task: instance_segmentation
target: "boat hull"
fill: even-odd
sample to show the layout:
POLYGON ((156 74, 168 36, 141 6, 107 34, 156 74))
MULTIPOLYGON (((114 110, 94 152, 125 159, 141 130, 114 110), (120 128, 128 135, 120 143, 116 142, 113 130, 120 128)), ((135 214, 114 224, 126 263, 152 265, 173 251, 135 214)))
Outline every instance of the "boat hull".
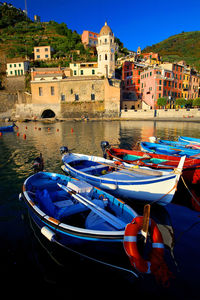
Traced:
POLYGON ((177 139, 181 142, 182 142, 195 145, 199 145, 200 147, 200 139, 196 138, 181 136, 177 139))
POLYGON ((191 157, 199 156, 200 158, 200 150, 198 149, 188 149, 184 147, 168 146, 170 145, 161 144, 146 142, 140 142, 141 150, 147 152, 151 152, 159 154, 172 155, 182 156, 191 157))
MULTIPOLYGON (((115 172, 109 176, 110 175, 106 175, 97 177, 83 172, 72 167, 67 161, 70 160, 69 154, 63 156, 64 167, 63 170, 67 173, 74 177, 76 177, 81 180, 84 180, 91 184, 100 188, 107 191, 116 197, 122 198, 126 200, 134 200, 152 203, 155 202, 161 205, 165 205, 171 202, 173 198, 180 175, 168 172, 168 175, 162 176, 149 176, 148 178, 136 179, 134 177, 134 169, 130 176, 128 180, 123 178, 123 172, 115 172)), ((102 158, 94 157, 83 155, 85 157, 89 159, 96 160, 102 163, 113 163, 113 161, 109 161, 102 158)), ((83 156, 81 154, 75 154, 76 156, 81 158, 83 156)))
MULTIPOLYGON (((115 159, 129 163, 149 167, 155 169, 173 169, 177 167, 181 157, 159 154, 134 150, 129 150, 111 147, 106 150, 107 153, 110 158, 115 159)), ((182 175, 187 184, 200 184, 200 159, 194 159, 186 157, 182 173, 182 175)))
MULTIPOLYGON (((77 182, 77 180, 63 175, 53 174, 53 186, 51 182, 48 188, 46 184, 47 181, 42 182, 43 174, 50 174, 45 172, 40 172, 33 175, 26 179, 23 186, 23 191, 20 195, 20 199, 23 200, 27 207, 32 220, 37 226, 44 237, 52 243, 57 245, 67 250, 73 251, 78 254, 105 264, 109 264, 115 267, 128 269, 134 273, 128 259, 123 247, 124 229, 115 230, 107 229, 108 230, 100 229, 91 229, 80 226, 70 225, 64 222, 64 219, 57 219, 53 216, 47 213, 44 209, 42 210, 35 192, 32 192, 40 189, 44 190, 46 189, 54 193, 54 187, 61 181, 62 177, 72 182, 77 182), (37 181, 33 181, 34 176, 38 176, 37 181)), ((97 198, 103 197, 105 199, 110 202, 111 207, 116 207, 116 210, 122 211, 123 221, 127 220, 125 224, 132 221, 132 220, 137 214, 133 209, 120 200, 115 198, 107 193, 103 191, 93 188, 95 195, 97 192, 97 198)), ((81 220, 77 220, 78 224, 81 220)), ((47 203, 46 198, 45 199, 45 203, 47 203)))
POLYGON ((14 126, 16 125, 12 125, 8 126, 1 126, 0 128, 0 132, 13 132, 14 130, 14 126))

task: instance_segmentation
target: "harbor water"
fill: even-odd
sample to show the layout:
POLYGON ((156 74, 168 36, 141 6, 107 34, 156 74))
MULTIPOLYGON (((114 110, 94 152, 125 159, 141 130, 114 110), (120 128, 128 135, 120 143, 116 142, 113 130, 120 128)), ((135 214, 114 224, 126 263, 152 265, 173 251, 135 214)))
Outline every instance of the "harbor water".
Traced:
MULTIPOLYGON (((180 199, 164 207, 154 206, 151 210, 151 216, 159 225, 164 238, 166 258, 173 276, 170 281, 170 285, 165 287, 153 280, 151 275, 147 275, 137 278, 128 272, 103 265, 72 252, 68 249, 58 249, 52 245, 38 232, 30 218, 24 203, 18 200, 24 180, 33 173, 33 160, 42 153, 46 171, 61 173, 61 156, 59 150, 61 146, 66 146, 73 152, 102 156, 102 151, 100 145, 101 141, 107 141, 112 145, 116 145, 121 148, 130 149, 138 148, 141 141, 148 141, 149 136, 156 136, 163 139, 175 139, 180 135, 196 137, 200 138, 199 123, 189 122, 119 121, 72 121, 52 123, 38 122, 16 123, 19 129, 12 133, 4 133, 0 138, 0 263, 2 276, 1 287, 6 290, 7 294, 14 292, 15 296, 27 293, 40 295, 75 296, 83 295, 87 297, 118 295, 146 298, 151 296, 155 299, 182 299, 186 300, 199 299, 200 269, 199 257, 200 253, 200 212, 195 211, 192 207, 187 189, 182 191, 180 199)), ((141 214, 143 209, 133 204, 133 208, 141 214)), ((0 125, 5 126, 5 122, 0 125)))

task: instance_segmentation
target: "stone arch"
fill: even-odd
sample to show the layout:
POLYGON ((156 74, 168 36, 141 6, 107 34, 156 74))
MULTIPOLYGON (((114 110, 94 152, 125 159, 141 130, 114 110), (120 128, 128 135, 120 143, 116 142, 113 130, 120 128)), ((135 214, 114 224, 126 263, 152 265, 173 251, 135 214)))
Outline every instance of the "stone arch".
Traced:
POLYGON ((54 118, 55 116, 55 115, 54 111, 50 109, 47 109, 43 111, 41 117, 42 118, 54 118))

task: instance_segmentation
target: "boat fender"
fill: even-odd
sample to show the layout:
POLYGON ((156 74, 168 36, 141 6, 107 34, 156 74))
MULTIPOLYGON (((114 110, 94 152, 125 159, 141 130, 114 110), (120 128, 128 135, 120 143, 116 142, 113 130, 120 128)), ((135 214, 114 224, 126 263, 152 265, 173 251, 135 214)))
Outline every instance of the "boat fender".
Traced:
POLYGON ((41 228, 41 232, 49 241, 54 242, 55 240, 55 233, 46 226, 45 226, 41 228))
POLYGON ((164 260, 164 248, 163 239, 160 231, 159 230, 157 225, 154 220, 150 219, 150 234, 152 242, 152 245, 149 262, 143 258, 139 252, 137 244, 137 236, 139 232, 141 232, 143 225, 143 216, 139 216, 135 218, 134 217, 133 221, 126 226, 124 237, 124 247, 125 251, 129 258, 131 263, 139 272, 144 273, 153 273, 156 278, 156 280, 161 282, 165 286, 169 286, 169 277, 173 277, 166 264, 164 260))

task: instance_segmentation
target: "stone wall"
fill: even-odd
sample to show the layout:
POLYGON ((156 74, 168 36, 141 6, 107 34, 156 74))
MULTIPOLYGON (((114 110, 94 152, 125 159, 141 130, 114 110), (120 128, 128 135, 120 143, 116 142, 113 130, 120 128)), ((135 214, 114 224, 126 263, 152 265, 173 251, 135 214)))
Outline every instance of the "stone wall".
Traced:
POLYGON ((6 112, 12 109, 14 109, 15 105, 17 101, 17 95, 16 93, 12 93, 4 91, 0 91, 0 113, 6 112))
POLYGON ((4 83, 6 91, 13 92, 17 93, 17 91, 25 91, 25 76, 14 76, 12 77, 6 77, 4 83))
POLYGON ((196 108, 192 108, 194 109, 158 109, 154 111, 155 110, 143 110, 145 109, 139 110, 126 110, 128 111, 122 110, 121 113, 121 118, 126 119, 140 120, 139 119, 145 120, 152 119, 156 114, 155 120, 164 119, 180 120, 182 121, 190 119, 191 120, 198 118, 200 119, 200 110, 196 108))

